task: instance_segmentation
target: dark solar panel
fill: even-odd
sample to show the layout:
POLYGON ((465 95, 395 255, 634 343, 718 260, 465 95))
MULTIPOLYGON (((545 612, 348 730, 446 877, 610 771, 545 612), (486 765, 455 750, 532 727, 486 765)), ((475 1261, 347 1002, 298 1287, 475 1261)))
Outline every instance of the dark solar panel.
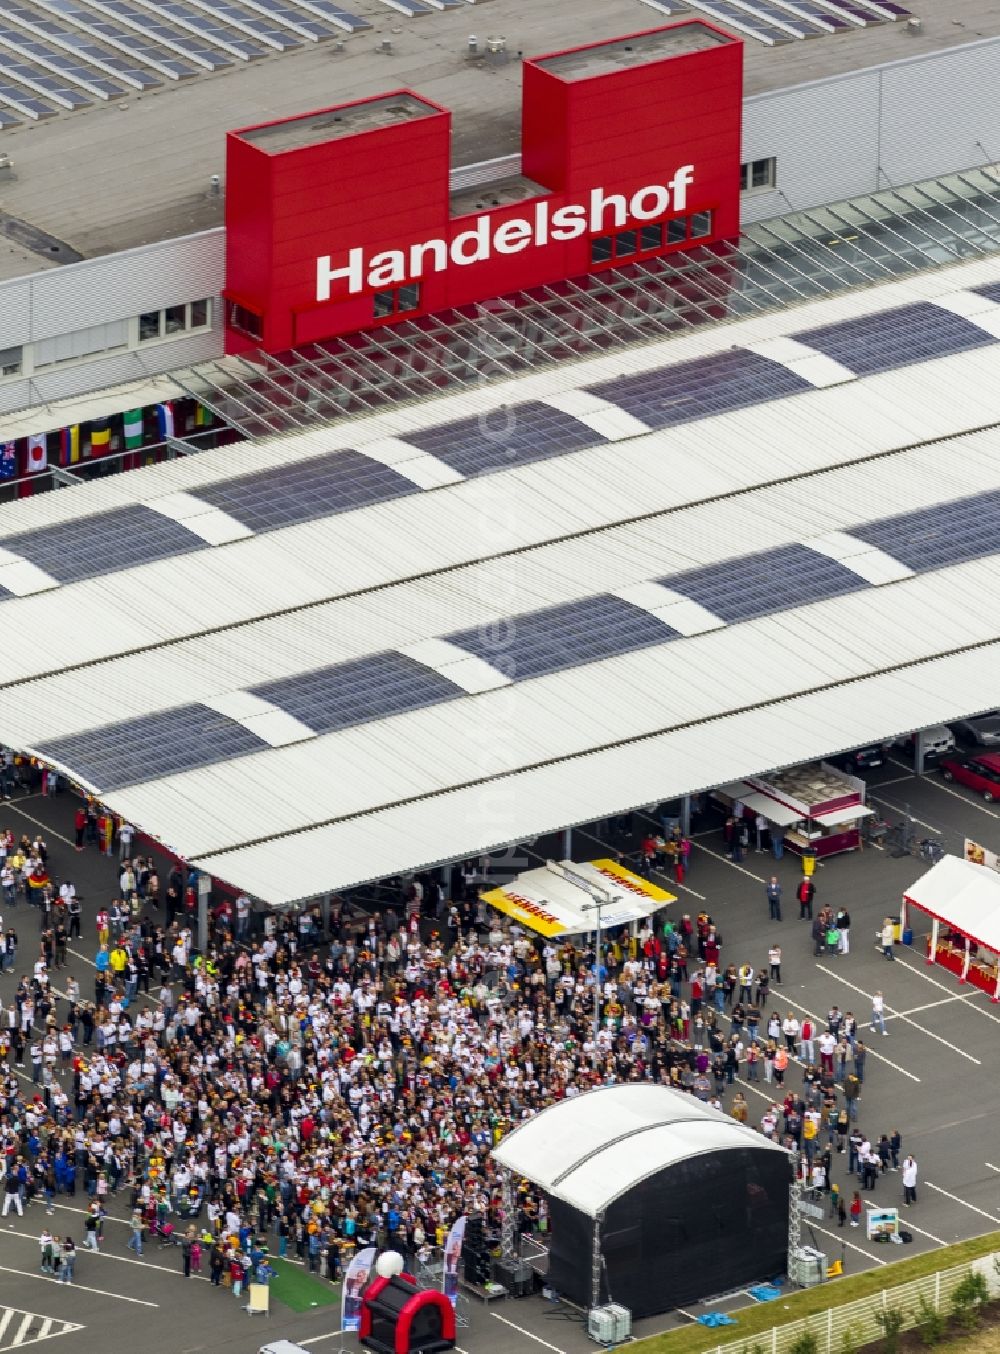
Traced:
POLYGON ((992 337, 963 318, 928 302, 914 304, 797 333, 792 337, 826 354, 860 376, 886 371, 995 342, 992 337))
POLYGON ((528 402, 501 408, 485 414, 406 434, 405 441, 443 461, 457 472, 467 477, 513 467, 603 443, 605 439, 575 418, 540 402, 528 402))
POLYGON ((237 722, 201 704, 193 704, 109 725, 42 744, 38 751, 74 771, 99 790, 108 791, 243 756, 265 749, 268 745, 237 722))
POLYGON ((932 570, 993 554, 1000 550, 1000 492, 995 491, 891 517, 853 528, 851 534, 888 554, 916 572, 932 570))
POLYGON ((813 388, 810 384, 781 365, 748 350, 734 348, 725 352, 616 379, 590 388, 592 393, 619 406, 651 427, 657 429, 732 411, 813 388))
POLYGON ((704 607, 728 623, 743 621, 868 587, 863 579, 837 562, 800 545, 794 544, 741 558, 733 559, 660 579, 661 583, 704 607))
POLYGON ((141 505, 134 505, 5 538, 4 547, 27 559, 61 582, 66 583, 130 567, 204 547, 204 542, 179 524, 141 505))
POLYGON ((275 466, 268 470, 197 489, 197 496, 232 516, 256 533, 303 522, 417 492, 414 483, 393 470, 353 450, 342 450, 300 462, 275 466))
POLYGON ((1000 303, 1000 281, 988 284, 970 289, 979 295, 996 303, 1000 303))
POLYGON ((351 662, 334 665, 252 688, 252 693, 270 702, 319 734, 326 733, 446 701, 465 694, 462 689, 438 673, 397 652, 384 652, 351 662))
POLYGON ((650 614, 613 595, 601 594, 548 609, 515 616, 500 624, 446 635, 447 641, 500 668, 514 681, 524 680, 618 655, 676 638, 679 633, 650 614))

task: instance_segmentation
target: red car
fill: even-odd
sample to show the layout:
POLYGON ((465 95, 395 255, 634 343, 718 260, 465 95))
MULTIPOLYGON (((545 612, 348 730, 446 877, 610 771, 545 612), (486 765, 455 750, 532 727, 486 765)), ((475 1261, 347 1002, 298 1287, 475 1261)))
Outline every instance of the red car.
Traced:
POLYGON ((980 793, 988 803, 1000 798, 1000 753, 985 753, 979 756, 962 758, 947 758, 940 763, 941 774, 946 781, 955 781, 980 793))

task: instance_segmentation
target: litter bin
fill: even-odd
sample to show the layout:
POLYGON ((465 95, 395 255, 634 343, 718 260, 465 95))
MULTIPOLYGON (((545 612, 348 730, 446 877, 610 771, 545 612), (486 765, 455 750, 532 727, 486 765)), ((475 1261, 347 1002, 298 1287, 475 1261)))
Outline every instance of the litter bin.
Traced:
POLYGON ((903 930, 901 939, 903 945, 910 946, 912 945, 913 938, 913 934, 911 929, 908 927, 903 930))
POLYGON ((898 944, 902 942, 902 928, 901 917, 897 915, 891 918, 893 925, 893 935, 894 943, 898 944))
POLYGON ((804 876, 808 878, 813 875, 816 865, 816 851, 812 848, 808 848, 802 851, 802 867, 804 876))

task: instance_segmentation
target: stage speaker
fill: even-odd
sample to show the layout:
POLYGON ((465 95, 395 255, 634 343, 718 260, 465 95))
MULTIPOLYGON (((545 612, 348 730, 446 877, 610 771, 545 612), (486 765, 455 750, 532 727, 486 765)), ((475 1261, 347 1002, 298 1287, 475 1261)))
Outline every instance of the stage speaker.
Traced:
POLYGON ((471 1284, 482 1286, 489 1282, 491 1275, 492 1257, 487 1249, 475 1250, 464 1246, 462 1254, 466 1281, 471 1284))

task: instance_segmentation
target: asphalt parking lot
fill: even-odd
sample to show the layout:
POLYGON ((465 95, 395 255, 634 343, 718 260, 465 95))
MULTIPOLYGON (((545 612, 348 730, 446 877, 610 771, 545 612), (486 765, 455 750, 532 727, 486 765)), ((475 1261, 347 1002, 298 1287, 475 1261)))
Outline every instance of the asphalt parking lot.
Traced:
MULTIPOLYGON (((873 991, 886 995, 888 1038, 873 1035, 858 1124, 874 1138, 897 1127, 919 1165, 918 1202, 904 1217, 915 1241, 904 1251, 867 1242, 863 1231, 815 1223, 814 1240, 853 1272, 1000 1227, 1000 1149, 993 1126, 1000 1108, 1000 1090, 994 1073, 1000 1009, 975 989, 961 988, 948 973, 924 965, 918 930, 912 949, 897 947, 897 962, 888 964, 875 945, 875 928, 884 915, 898 913, 900 895, 928 863, 873 848, 834 859, 817 870, 817 902, 847 905, 853 920, 851 954, 814 959, 808 922, 800 922, 791 899, 800 868, 797 859, 750 852, 739 866, 727 860, 716 827, 703 824, 677 907, 681 911, 709 910, 722 932, 724 962, 762 964, 773 935, 783 948, 783 985, 775 989, 771 1005, 823 1018, 833 1002, 854 1012, 866 1033, 873 991), (783 921, 769 922, 764 887, 772 872, 785 884, 783 921)), ((230 1292, 212 1289, 206 1279, 183 1280, 177 1251, 148 1249, 140 1262, 126 1250, 125 1199, 115 1200, 102 1255, 80 1254, 72 1288, 40 1275, 37 1237, 46 1221, 56 1233, 82 1240, 82 1199, 61 1199, 51 1221, 38 1206, 3 1221, 0 1254, 0 1351, 54 1338, 66 1354, 131 1354, 138 1340, 150 1354, 198 1354, 203 1350, 251 1354, 268 1338, 286 1337, 322 1354, 358 1347, 354 1337, 339 1335, 336 1305, 299 1315, 275 1305, 269 1318, 248 1316, 230 1292)), ((959 853, 967 835, 996 850, 1000 845, 1000 810, 932 773, 918 780, 904 762, 894 759, 868 776, 871 796, 892 821, 908 813, 918 832, 959 853)), ((489 1306, 463 1301, 459 1347, 468 1353, 519 1354, 532 1347, 568 1354, 591 1348, 579 1313, 535 1297, 489 1306)), ((77 857, 68 842, 72 806, 67 795, 51 801, 35 796, 0 806, 0 823, 22 831, 45 825, 54 878, 72 877, 86 899, 82 944, 75 943, 72 970, 86 992, 90 990, 94 910, 111 890, 111 864, 90 852, 77 857)), ((8 918, 20 931, 19 973, 33 957, 37 918, 22 905, 8 918)), ((871 1199, 879 1205, 903 1204, 900 1176, 881 1178, 871 1199)), ((639 1323, 638 1336, 685 1323, 689 1318, 675 1314, 639 1323)), ((753 1113, 762 1114, 771 1099, 762 1085, 743 1086, 753 1113)), ((599 842, 577 833, 575 855, 599 855, 599 842)), ((750 1301, 745 1294, 724 1295, 718 1306, 731 1312, 750 1301)), ((834 1180, 846 1188, 846 1157, 834 1156, 834 1180)), ((8 974, 0 982, 0 996, 9 1004, 15 980, 8 974)), ((799 1084, 793 1068, 787 1084, 799 1084)))

